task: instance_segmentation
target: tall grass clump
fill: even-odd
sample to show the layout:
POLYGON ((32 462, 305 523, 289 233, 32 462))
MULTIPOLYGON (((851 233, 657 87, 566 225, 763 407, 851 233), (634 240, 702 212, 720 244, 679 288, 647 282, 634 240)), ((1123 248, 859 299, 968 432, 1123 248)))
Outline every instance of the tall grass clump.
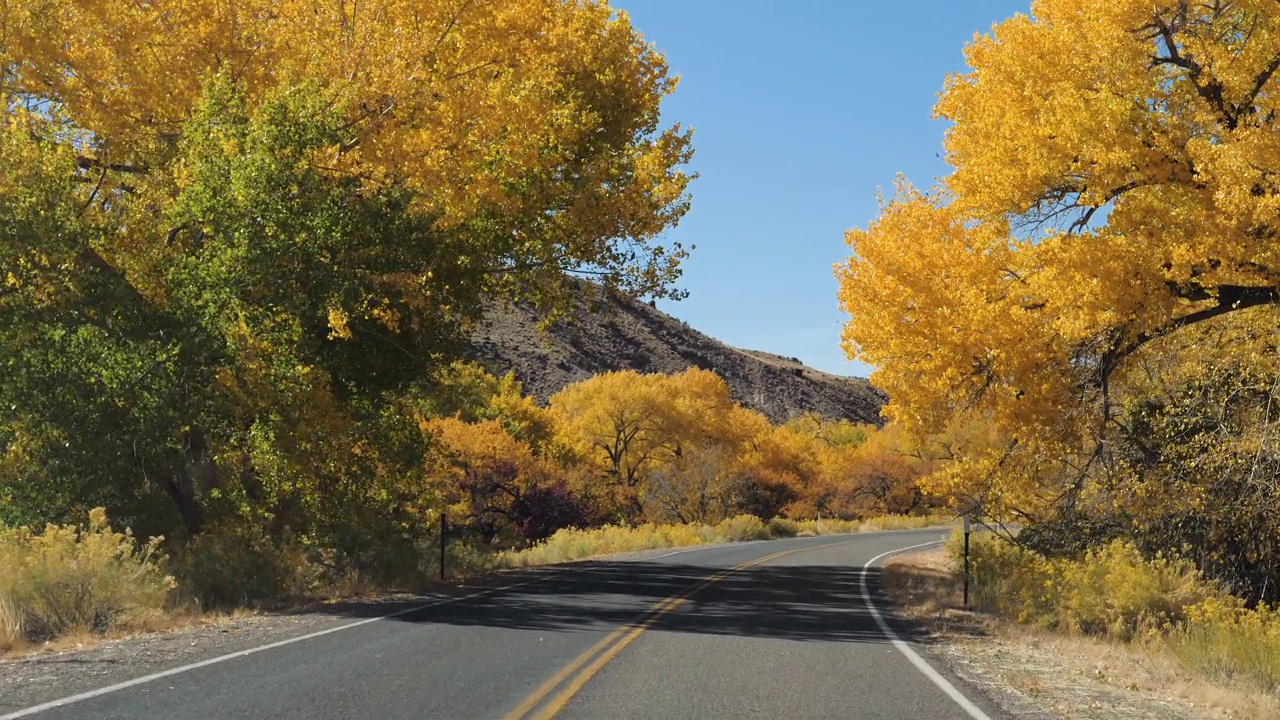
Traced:
POLYGON ((804 520, 798 523, 798 533, 805 536, 842 534, 896 530, 920 529, 947 525, 954 520, 954 516, 949 514, 930 514, 926 515, 884 515, 862 519, 846 520, 829 518, 804 520))
POLYGON ((264 529, 247 523, 210 526, 186 544, 173 560, 176 573, 181 580, 180 590, 184 596, 194 600, 204 609, 228 608, 307 597, 319 585, 323 568, 310 560, 300 547, 288 537, 281 539, 274 538, 264 529))
POLYGON ((767 524, 766 530, 770 538, 788 538, 797 536, 800 531, 800 525, 798 521, 789 518, 775 517, 770 520, 767 524))
POLYGON ((860 521, 857 532, 867 532, 921 529, 944 526, 954 523, 956 519, 954 514, 943 512, 923 515, 884 515, 873 517, 860 521))
POLYGON ((47 641, 72 632, 102 633, 111 630, 148 629, 162 620, 176 583, 165 571, 159 551, 160 537, 139 544, 128 530, 117 532, 110 527, 104 509, 91 510, 87 526, 49 525, 37 532, 25 527, 0 527, 0 651, 8 651, 26 643, 47 641))
POLYGON ((559 563, 641 550, 691 546, 721 541, 713 526, 703 524, 671 525, 644 524, 639 526, 608 525, 587 529, 567 528, 557 531, 554 535, 526 550, 504 552, 498 556, 498 565, 506 567, 521 567, 559 563))
POLYGON ((714 527, 714 537, 720 542, 739 542, 770 539, 770 534, 765 523, 758 518, 751 515, 744 514, 722 520, 714 527))

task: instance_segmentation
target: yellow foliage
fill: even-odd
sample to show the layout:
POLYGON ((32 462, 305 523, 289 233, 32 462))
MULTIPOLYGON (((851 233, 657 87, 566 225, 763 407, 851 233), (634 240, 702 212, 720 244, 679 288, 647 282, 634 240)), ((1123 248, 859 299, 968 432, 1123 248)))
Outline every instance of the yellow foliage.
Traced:
POLYGON ((550 399, 549 408, 562 443, 599 468, 603 486, 599 492, 611 501, 619 514, 633 521, 673 514, 688 520, 707 518, 696 506, 714 502, 747 436, 769 426, 760 415, 742 409, 731 400, 726 384, 712 372, 692 368, 676 375, 642 374, 630 371, 604 373, 565 388, 550 399))
POLYGON ((608 525, 586 529, 567 528, 559 531, 546 540, 526 550, 501 553, 498 559, 499 566, 520 567, 566 562, 639 550, 700 545, 718 541, 714 527, 707 525, 662 525, 645 524, 638 526, 608 525))
MULTIPOLYGON (((334 106, 347 108, 351 140, 331 150, 327 164, 336 170, 358 170, 380 184, 401 183, 419 195, 429 210, 453 222, 470 217, 481 207, 501 212, 537 194, 540 203, 563 191, 553 182, 522 186, 515 181, 562 165, 603 126, 617 137, 641 136, 655 131, 658 102, 676 87, 662 57, 633 31, 627 18, 602 2, 581 3, 552 0, 511 0, 458 3, 445 0, 379 0, 354 4, 261 0, 230 3, 165 1, 132 6, 96 1, 53 3, 27 0, 5 4, 0 62, 13 69, 6 90, 54 100, 81 129, 94 133, 96 147, 112 147, 116 162, 152 146, 190 115, 208 77, 219 73, 234 78, 255 102, 278 85, 313 78, 334 106), (629 118, 613 127, 608 113, 629 118)), ((632 181, 624 191, 567 204, 557 217, 568 237, 576 227, 587 238, 622 206, 663 208, 680 198, 687 178, 671 171, 672 162, 688 154, 688 134, 673 128, 631 148, 626 156, 604 158, 576 169, 583 177, 604 178, 624 164, 632 181)), ((667 223, 654 216, 628 231, 639 237, 667 223)))
POLYGON ((153 538, 139 545, 128 530, 119 533, 111 529, 103 509, 92 510, 87 527, 47 525, 42 531, 0 526, 0 653, 27 641, 44 641, 72 631, 104 632, 119 629, 146 629, 161 618, 175 586, 173 578, 165 574, 158 550, 161 538, 153 538))
POLYGON ((533 448, 509 434, 497 420, 467 423, 455 418, 431 420, 424 425, 424 431, 438 442, 438 451, 432 455, 427 471, 431 483, 436 483, 443 503, 439 508, 450 513, 456 520, 466 517, 478 519, 484 516, 509 516, 512 506, 529 488, 550 480, 551 468, 533 454, 533 448))
POLYGON ((928 192, 901 181, 872 224, 846 233, 852 256, 837 267, 840 306, 850 317, 842 336, 846 354, 877 367, 872 378, 891 398, 886 414, 920 436, 971 420, 992 425, 1000 441, 959 447, 960 463, 930 485, 983 501, 992 513, 1013 508, 1034 514, 1075 486, 1103 450, 1114 414, 1113 394, 1132 358, 1153 352, 1153 344, 1224 316, 1275 302, 1279 295, 1280 184, 1273 169, 1280 161, 1278 66, 1280 62, 1280 7, 1262 0, 1220 3, 1131 0, 1035 0, 1030 13, 1004 21, 966 47, 967 72, 949 78, 935 113, 951 123, 944 144, 952 172, 928 192))
POLYGON ((328 322, 330 329, 330 338, 348 340, 353 337, 352 333, 349 327, 349 318, 345 312, 339 308, 329 308, 328 313, 328 322))
POLYGON ((717 536, 729 542, 736 542, 767 539, 770 537, 768 527, 758 518, 748 515, 741 515, 724 519, 715 526, 715 532, 717 536))
MULTIPOLYGON (((1129 544, 1119 541, 1090 552, 1078 560, 1048 558, 987 535, 975 534, 971 539, 972 595, 975 607, 1018 622, 1039 625, 1070 633, 1081 632, 1100 634, 1126 641, 1139 639, 1167 649, 1192 671, 1221 681, 1242 682, 1270 694, 1280 690, 1280 609, 1265 604, 1252 609, 1204 578, 1189 561, 1158 556, 1146 560, 1129 544)), ((961 539, 957 530, 948 546, 955 568, 960 569, 961 539)))
MULTIPOLYGON (((1087 553, 1080 559, 1048 558, 989 534, 971 535, 972 596, 976 607, 1021 622, 1060 629, 1069 632, 1103 634, 1127 640, 1145 631, 1158 631, 1195 614, 1197 605, 1207 602, 1230 602, 1227 595, 1206 580, 1190 561, 1159 556, 1147 560, 1130 544, 1119 540, 1087 553)), ((957 562, 962 549, 958 529, 947 547, 957 562)))

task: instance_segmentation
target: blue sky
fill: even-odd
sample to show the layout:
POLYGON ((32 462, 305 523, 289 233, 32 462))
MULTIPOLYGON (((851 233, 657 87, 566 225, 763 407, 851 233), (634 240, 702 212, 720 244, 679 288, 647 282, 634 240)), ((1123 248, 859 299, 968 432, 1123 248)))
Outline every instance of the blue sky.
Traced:
POLYGON ((613 5, 628 12, 635 27, 664 52, 673 71, 681 76, 680 88, 664 103, 663 118, 693 126, 696 155, 692 168, 701 175, 692 186, 693 209, 667 238, 698 246, 685 266, 682 286, 690 291, 689 299, 658 305, 696 328, 731 345, 792 356, 827 372, 865 376, 870 368, 845 360, 837 342, 844 315, 838 310, 831 266, 848 255, 842 232, 875 218, 877 189, 890 190, 899 171, 921 187, 947 171, 940 156, 944 122, 931 120, 931 109, 948 73, 964 70, 962 49, 976 31, 986 32, 993 23, 1029 9, 1029 0, 907 0, 887 3, 853 0, 614 0, 613 5))

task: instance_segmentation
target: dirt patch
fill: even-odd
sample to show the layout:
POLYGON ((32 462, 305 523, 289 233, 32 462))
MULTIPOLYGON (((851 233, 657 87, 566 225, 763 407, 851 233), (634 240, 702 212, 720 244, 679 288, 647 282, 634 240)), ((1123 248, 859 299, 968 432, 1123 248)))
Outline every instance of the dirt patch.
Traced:
POLYGON ((981 688, 1012 717, 1051 720, 1269 720, 1280 716, 1280 703, 1275 698, 1213 684, 1193 675, 1154 645, 1124 645, 1086 637, 1072 637, 1018 625, 963 610, 961 589, 944 551, 940 549, 896 557, 884 567, 883 590, 900 614, 915 621, 926 636, 925 651, 969 683, 981 688))

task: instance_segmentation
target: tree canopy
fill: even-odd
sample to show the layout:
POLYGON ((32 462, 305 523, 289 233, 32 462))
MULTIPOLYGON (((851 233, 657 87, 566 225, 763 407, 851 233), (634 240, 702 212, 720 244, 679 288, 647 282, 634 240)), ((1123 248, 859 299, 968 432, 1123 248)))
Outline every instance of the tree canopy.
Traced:
POLYGON ((1203 563, 1253 597, 1274 593, 1274 578, 1248 570, 1273 563, 1280 546, 1260 542, 1256 513, 1273 513, 1275 493, 1258 484, 1274 480, 1273 402, 1276 398, 1276 304, 1280 297, 1280 140, 1276 119, 1280 106, 1280 6, 1260 1, 1035 0, 1030 13, 1000 23, 966 47, 968 71, 948 78, 934 112, 949 123, 944 144, 951 172, 926 191, 901 180, 873 223, 845 235, 853 254, 837 268, 841 306, 850 316, 842 338, 846 353, 878 367, 872 379, 891 395, 887 413, 922 439, 945 437, 946 454, 957 461, 925 482, 969 505, 1033 520, 1085 518, 1094 535, 1134 534, 1152 549, 1173 549, 1190 540, 1203 563))
POLYGON ((528 299, 553 307, 568 300, 567 278, 584 274, 634 295, 675 295, 683 249, 656 239, 686 212, 690 133, 660 124, 659 105, 676 85, 660 55, 606 2, 417 0, 324 4, 293 2, 159 2, 139 4, 25 0, 0 7, 0 387, 0 521, 60 519, 100 504, 141 533, 171 530, 176 516, 190 533, 229 513, 311 533, 338 517, 347 528, 396 520, 392 488, 421 469, 426 436, 415 419, 432 401, 434 371, 449 361, 485 297, 528 299))

